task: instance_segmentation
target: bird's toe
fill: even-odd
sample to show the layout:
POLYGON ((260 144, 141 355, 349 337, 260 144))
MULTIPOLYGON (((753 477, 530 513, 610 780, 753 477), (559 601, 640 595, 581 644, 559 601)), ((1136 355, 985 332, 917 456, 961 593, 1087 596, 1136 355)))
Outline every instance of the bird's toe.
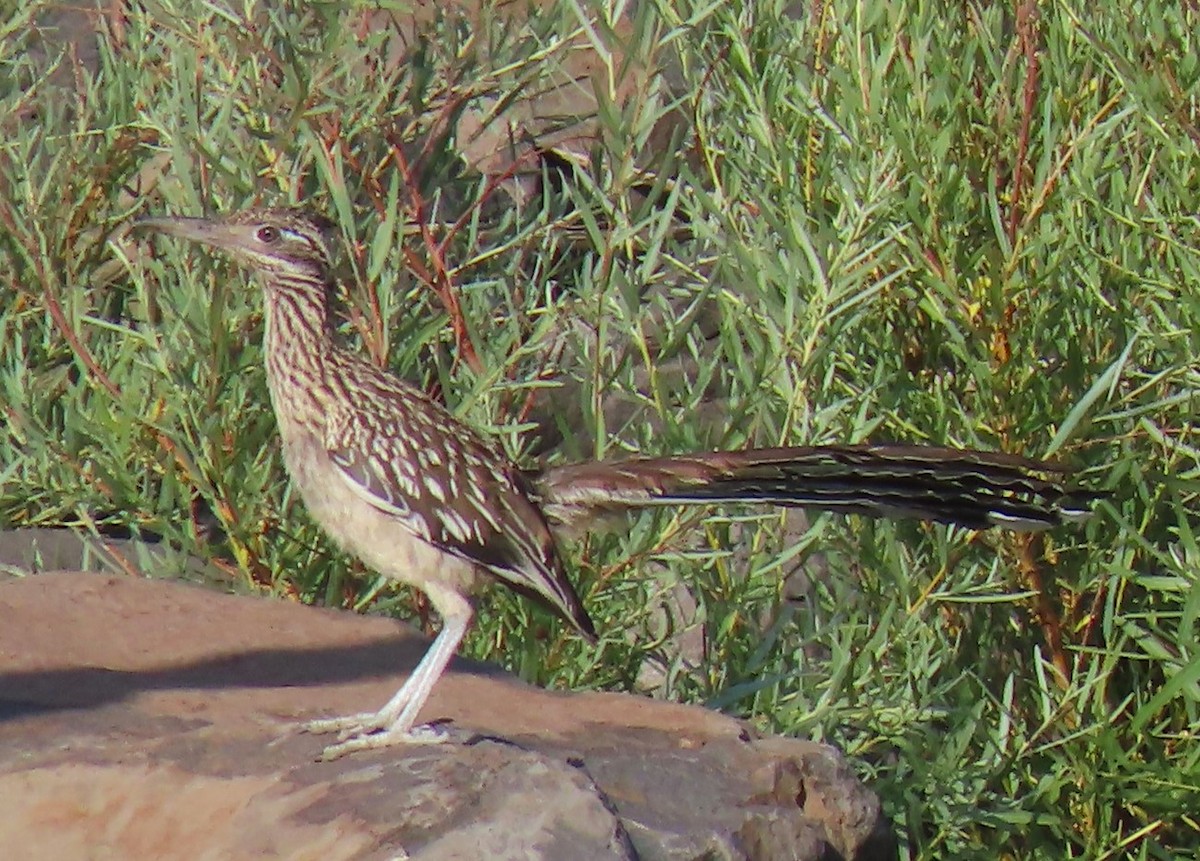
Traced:
POLYGON ((394 728, 364 732, 347 737, 340 733, 339 741, 324 748, 320 758, 323 761, 331 761, 345 755, 361 751, 383 749, 395 746, 440 744, 446 742, 450 736, 435 726, 424 725, 405 729, 394 728))

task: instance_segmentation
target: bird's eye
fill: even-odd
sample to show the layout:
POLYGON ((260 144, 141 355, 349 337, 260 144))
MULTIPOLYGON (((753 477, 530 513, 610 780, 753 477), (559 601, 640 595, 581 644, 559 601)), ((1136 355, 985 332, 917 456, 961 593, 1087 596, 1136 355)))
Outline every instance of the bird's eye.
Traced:
POLYGON ((256 236, 259 241, 268 244, 272 244, 278 241, 281 235, 279 229, 273 226, 264 226, 258 230, 256 236))

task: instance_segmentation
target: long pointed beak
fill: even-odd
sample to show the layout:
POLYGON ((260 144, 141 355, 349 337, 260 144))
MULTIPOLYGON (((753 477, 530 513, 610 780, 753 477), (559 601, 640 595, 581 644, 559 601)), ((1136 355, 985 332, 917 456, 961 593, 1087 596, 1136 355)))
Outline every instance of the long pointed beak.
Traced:
POLYGON ((201 218, 181 217, 151 217, 139 219, 133 223, 134 229, 156 231, 222 249, 233 250, 241 248, 245 241, 243 231, 219 221, 201 218))

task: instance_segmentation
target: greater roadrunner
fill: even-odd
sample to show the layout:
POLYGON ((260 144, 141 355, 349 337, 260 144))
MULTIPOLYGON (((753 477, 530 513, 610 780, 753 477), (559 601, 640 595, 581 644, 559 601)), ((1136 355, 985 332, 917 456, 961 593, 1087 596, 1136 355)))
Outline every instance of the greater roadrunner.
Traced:
POLYGON ((404 685, 380 711, 307 724, 309 731, 340 733, 339 743, 326 748, 326 757, 403 741, 437 741, 438 734, 415 725, 419 713, 466 632, 473 613, 470 595, 491 578, 550 607, 592 642, 596 637, 594 626, 566 575, 553 530, 599 512, 644 506, 752 501, 879 516, 920 518, 978 528, 1040 529, 1087 516, 1091 498, 1066 490, 1048 464, 1003 454, 909 445, 857 445, 761 449, 586 463, 528 472, 516 466, 491 443, 421 391, 383 371, 336 343, 330 319, 332 222, 291 210, 252 209, 222 218, 150 218, 139 225, 217 248, 257 275, 265 291, 267 378, 289 474, 315 520, 345 549, 388 578, 407 583, 424 592, 442 618, 442 630, 404 685))

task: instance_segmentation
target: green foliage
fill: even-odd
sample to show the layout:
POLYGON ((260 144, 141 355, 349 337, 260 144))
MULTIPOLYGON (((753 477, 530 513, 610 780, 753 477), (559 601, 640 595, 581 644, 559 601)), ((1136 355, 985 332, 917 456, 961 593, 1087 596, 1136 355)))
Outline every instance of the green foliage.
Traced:
POLYGON ((47 8, 27 3, 0 28, 0 526, 70 525, 98 535, 124 529, 169 552, 155 573, 183 576, 190 557, 211 560, 230 586, 265 588, 314 601, 412 616, 415 604, 333 550, 287 495, 261 368, 259 296, 239 273, 177 243, 138 244, 123 228, 135 214, 208 211, 304 200, 336 218, 345 237, 343 334, 396 372, 438 391, 455 410, 528 458, 526 403, 544 399, 581 418, 583 455, 671 451, 703 446, 898 439, 1058 456, 1110 496, 1088 524, 1035 538, 818 516, 805 525, 776 514, 661 512, 570 547, 571 566, 606 641, 587 649, 525 600, 489 593, 467 648, 547 685, 631 688, 655 665, 662 694, 743 714, 766 728, 841 744, 882 796, 912 858, 1179 858, 1200 845, 1200 555, 1195 538, 1200 456, 1193 421, 1200 398, 1200 245, 1195 207, 1200 193, 1200 18, 1188 4, 978 3, 642 3, 627 26, 581 21, 582 2, 530 20, 438 14, 427 37, 397 43, 357 4, 158 2, 108 21, 94 70, 41 46, 31 26, 47 8), (579 83, 599 119, 591 158, 564 188, 510 198, 511 175, 542 170, 519 150, 526 98, 568 83, 581 44, 595 51, 597 73, 579 83), (509 139, 517 161, 499 179, 484 170, 509 139), (799 600, 785 600, 785 575, 802 565, 799 600), (699 645, 680 646, 680 631, 700 627, 699 645))

